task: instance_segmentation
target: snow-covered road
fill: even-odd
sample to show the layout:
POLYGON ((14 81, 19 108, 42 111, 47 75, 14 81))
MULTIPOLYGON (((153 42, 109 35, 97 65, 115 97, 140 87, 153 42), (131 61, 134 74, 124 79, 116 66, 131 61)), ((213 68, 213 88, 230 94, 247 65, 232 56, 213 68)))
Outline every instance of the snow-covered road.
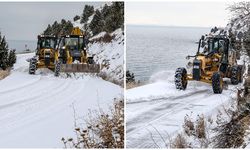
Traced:
MULTIPOLYGON (((198 114, 211 115, 217 112, 219 108, 223 107, 228 108, 233 103, 236 96, 236 86, 229 85, 228 89, 224 90, 222 94, 214 94, 210 85, 204 83, 194 82, 189 82, 186 91, 180 91, 176 90, 173 80, 174 73, 168 72, 164 74, 166 80, 159 80, 147 85, 131 89, 126 92, 127 99, 126 112, 126 132, 127 130, 126 139, 126 146, 129 148, 158 148, 169 147, 168 143, 169 143, 171 138, 177 134, 182 128, 185 115, 190 115, 195 118, 198 114)), ((157 78, 159 79, 163 77, 157 78)))
POLYGON ((2 80, 0 80, 0 148, 62 148, 64 144, 60 141, 62 137, 75 137, 74 130, 74 112, 73 105, 75 109, 77 117, 87 117, 89 110, 96 110, 100 108, 107 109, 112 105, 114 98, 122 97, 123 89, 116 85, 96 77, 84 76, 77 79, 73 78, 54 77, 52 73, 48 71, 44 73, 38 71, 36 75, 28 75, 28 63, 26 59, 31 57, 35 54, 31 53, 32 54, 19 54, 14 69, 9 76, 2 80))

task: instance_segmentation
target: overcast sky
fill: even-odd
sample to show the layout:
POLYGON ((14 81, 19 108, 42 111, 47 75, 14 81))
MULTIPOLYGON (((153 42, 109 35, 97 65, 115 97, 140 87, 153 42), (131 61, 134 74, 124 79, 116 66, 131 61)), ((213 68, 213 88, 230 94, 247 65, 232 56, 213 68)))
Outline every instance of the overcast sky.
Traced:
POLYGON ((225 26, 227 23, 230 15, 228 10, 226 10, 229 4, 232 4, 232 2, 221 1, 217 2, 216 1, 204 2, 191 1, 187 2, 183 1, 174 2, 169 1, 167 2, 126 2, 126 24, 147 25, 155 25, 178 26, 195 26, 206 27, 221 26, 225 26))
POLYGON ((72 20, 75 15, 80 15, 82 12, 85 4, 89 4, 98 7, 105 2, 97 2, 93 3, 87 2, 0 2, 0 29, 3 34, 7 36, 5 37, 10 40, 36 40, 38 34, 40 34, 46 28, 48 24, 52 24, 55 20, 59 21, 63 18, 67 20, 72 20))

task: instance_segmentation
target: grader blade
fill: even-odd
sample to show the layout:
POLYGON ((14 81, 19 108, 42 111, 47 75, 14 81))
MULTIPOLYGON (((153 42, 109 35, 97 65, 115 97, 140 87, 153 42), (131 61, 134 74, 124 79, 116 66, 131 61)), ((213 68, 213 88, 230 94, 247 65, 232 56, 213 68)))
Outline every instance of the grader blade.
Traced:
POLYGON ((99 73, 100 71, 100 65, 98 64, 62 64, 61 67, 61 72, 63 72, 70 73, 70 72, 74 73, 78 72, 83 73, 99 73))

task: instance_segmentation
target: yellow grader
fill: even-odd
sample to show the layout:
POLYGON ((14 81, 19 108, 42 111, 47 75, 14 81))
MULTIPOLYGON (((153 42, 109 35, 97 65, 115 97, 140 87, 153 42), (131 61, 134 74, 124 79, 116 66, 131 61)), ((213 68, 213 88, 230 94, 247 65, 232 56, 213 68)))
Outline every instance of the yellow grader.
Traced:
POLYGON ((189 64, 189 67, 192 67, 192 70, 190 74, 188 74, 186 68, 177 68, 175 75, 175 83, 176 89, 185 90, 187 86, 188 80, 192 80, 199 81, 211 84, 213 89, 213 92, 218 94, 222 93, 223 89, 223 78, 230 78, 233 85, 240 83, 242 81, 243 69, 242 65, 237 65, 236 53, 231 47, 230 41, 228 37, 224 35, 217 35, 213 36, 207 36, 206 39, 203 35, 199 41, 198 50, 195 56, 187 56, 187 59, 194 58, 192 63, 189 64), (199 52, 201 48, 203 48, 203 52, 199 52))
POLYGON ((81 31, 78 27, 74 27, 70 35, 64 35, 57 38, 55 47, 53 47, 53 52, 51 49, 50 57, 44 52, 43 54, 42 51, 44 51, 40 48, 39 47, 37 53, 41 53, 44 55, 39 55, 38 60, 36 58, 32 58, 30 61, 30 74, 35 74, 36 67, 37 68, 43 68, 45 67, 53 70, 55 76, 59 76, 60 72, 70 73, 71 72, 76 73, 74 72, 91 73, 99 73, 101 68, 101 66, 100 65, 95 63, 93 57, 89 56, 88 57, 87 49, 87 45, 85 37, 83 31, 81 31), (48 60, 49 58, 50 62, 48 64, 48 60), (43 59, 46 58, 48 59, 43 59))

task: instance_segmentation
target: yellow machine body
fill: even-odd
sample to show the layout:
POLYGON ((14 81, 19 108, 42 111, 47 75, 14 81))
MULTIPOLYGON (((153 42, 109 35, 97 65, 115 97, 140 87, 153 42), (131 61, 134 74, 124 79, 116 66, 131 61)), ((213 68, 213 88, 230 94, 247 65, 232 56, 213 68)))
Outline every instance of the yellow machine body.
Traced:
POLYGON ((61 60, 62 62, 60 69, 60 72, 78 72, 95 73, 99 73, 101 68, 100 64, 95 64, 93 58, 88 56, 86 48, 87 48, 85 41, 84 33, 79 27, 75 27, 74 29, 73 27, 71 34, 69 35, 62 36, 60 39, 59 46, 60 44, 59 48, 56 53, 56 60, 61 60))
POLYGON ((55 67, 55 63, 54 65, 55 59, 55 49, 57 38, 54 36, 39 35, 38 37, 37 48, 37 54, 38 58, 37 63, 37 68, 48 68, 53 70, 55 67))

